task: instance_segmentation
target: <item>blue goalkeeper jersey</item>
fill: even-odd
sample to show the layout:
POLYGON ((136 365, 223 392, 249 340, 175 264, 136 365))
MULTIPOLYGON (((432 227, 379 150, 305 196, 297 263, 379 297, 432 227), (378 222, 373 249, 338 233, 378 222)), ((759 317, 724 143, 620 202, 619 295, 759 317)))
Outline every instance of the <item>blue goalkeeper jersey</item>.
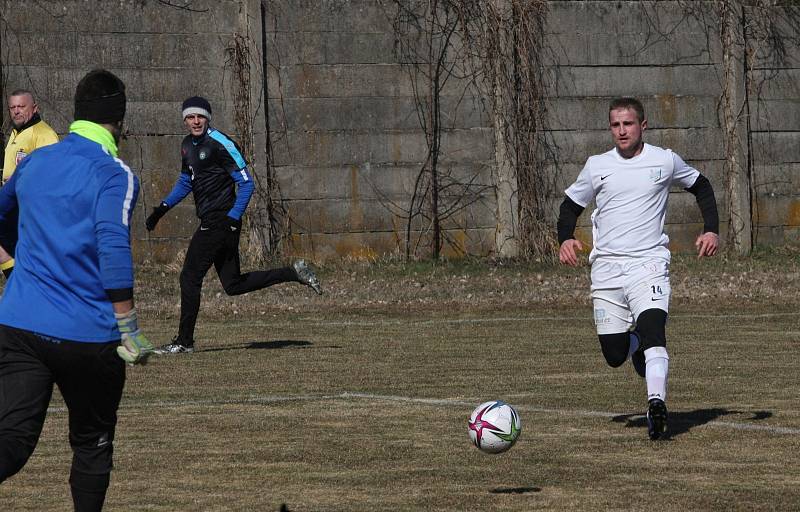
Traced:
MULTIPOLYGON (((29 331, 48 338, 93 343, 103 343, 121 339, 107 290, 133 289, 134 281, 129 229, 132 212, 138 195, 139 183, 129 167, 113 156, 105 146, 72 132, 59 143, 38 149, 21 163, 9 182, 0 189, 0 226, 17 206, 19 213, 15 268, 0 299, 0 324, 29 331)), ((105 130, 96 124, 94 130, 105 130)))

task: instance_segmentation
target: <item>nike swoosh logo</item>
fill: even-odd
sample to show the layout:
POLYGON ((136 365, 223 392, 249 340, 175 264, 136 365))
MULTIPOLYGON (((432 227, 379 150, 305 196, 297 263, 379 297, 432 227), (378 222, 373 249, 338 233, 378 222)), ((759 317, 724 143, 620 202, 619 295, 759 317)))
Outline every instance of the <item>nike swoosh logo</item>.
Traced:
POLYGON ((613 174, 608 174, 610 175, 602 176, 600 177, 601 181, 606 179, 607 178, 613 174))
POLYGON ((201 231, 205 231, 210 230, 208 229, 210 228, 201 226, 200 229, 201 231))

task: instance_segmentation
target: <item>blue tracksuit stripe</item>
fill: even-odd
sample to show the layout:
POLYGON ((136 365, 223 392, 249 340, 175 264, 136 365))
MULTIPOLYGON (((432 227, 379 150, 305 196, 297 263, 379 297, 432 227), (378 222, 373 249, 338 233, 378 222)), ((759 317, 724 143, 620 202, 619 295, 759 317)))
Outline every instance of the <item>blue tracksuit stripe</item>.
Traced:
POLYGON ((238 189, 235 202, 233 207, 227 215, 238 220, 242 217, 248 205, 254 190, 254 184, 245 168, 240 171, 231 173, 231 176, 238 185, 238 189))
POLYGON ((133 204, 135 187, 134 182, 134 175, 130 168, 119 158, 114 158, 115 162, 119 164, 126 173, 127 177, 127 189, 123 203, 122 214, 122 222, 124 226, 130 226, 131 208, 133 204))
POLYGON ((246 169, 246 161, 236 147, 233 141, 217 130, 209 128, 208 135, 213 139, 222 144, 239 167, 241 169, 246 169))

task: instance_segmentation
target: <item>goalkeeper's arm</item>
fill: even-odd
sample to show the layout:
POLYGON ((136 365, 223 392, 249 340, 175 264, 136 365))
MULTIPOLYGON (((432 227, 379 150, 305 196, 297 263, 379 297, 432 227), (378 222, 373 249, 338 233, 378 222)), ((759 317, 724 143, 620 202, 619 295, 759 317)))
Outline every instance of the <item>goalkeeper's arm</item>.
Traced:
POLYGON ((121 342, 117 350, 119 357, 129 364, 144 363, 154 348, 138 327, 138 319, 134 305, 131 288, 122 290, 106 290, 111 300, 121 337, 121 342))

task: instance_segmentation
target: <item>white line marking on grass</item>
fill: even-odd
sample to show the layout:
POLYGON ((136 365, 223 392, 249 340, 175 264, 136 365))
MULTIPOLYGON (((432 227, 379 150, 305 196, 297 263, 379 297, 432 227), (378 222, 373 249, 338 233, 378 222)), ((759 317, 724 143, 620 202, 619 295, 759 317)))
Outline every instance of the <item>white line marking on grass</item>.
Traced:
POLYGON ((712 421, 704 425, 710 427, 729 428, 737 430, 754 431, 765 431, 778 434, 795 435, 800 434, 800 429, 786 427, 772 426, 766 425, 746 424, 724 421, 712 421))
MULTIPOLYGON (((339 396, 342 398, 359 398, 383 401, 391 401, 408 402, 435 405, 462 405, 472 407, 477 405, 479 401, 452 400, 446 399, 430 399, 385 395, 377 395, 361 393, 352 393, 346 392, 339 396)), ((606 417, 611 418, 622 415, 622 413, 617 413, 583 410, 554 409, 514 404, 514 408, 523 411, 535 412, 565 416, 576 417, 606 417)))
MULTIPOLYGON (((361 327, 388 325, 401 325, 405 326, 411 323, 415 325, 462 324, 544 321, 582 321, 593 322, 590 308, 588 315, 572 316, 531 316, 509 317, 465 318, 449 319, 445 318, 424 320, 388 319, 353 321, 349 320, 341 321, 335 321, 307 319, 303 322, 328 326, 361 327)), ((670 317, 675 319, 686 318, 717 318, 721 319, 732 318, 751 319, 796 316, 796 312, 752 314, 671 314, 670 317)), ((248 325, 256 327, 261 326, 291 325, 293 322, 249 322, 248 325)))
MULTIPOLYGON (((471 406, 477 404, 477 401, 452 400, 448 399, 434 399, 418 398, 388 395, 378 395, 363 393, 346 392, 337 396, 345 399, 350 398, 369 399, 373 400, 407 402, 434 405, 458 405, 471 406)), ((750 431, 758 431, 776 434, 795 435, 800 434, 800 429, 787 427, 712 420, 699 426, 705 426, 750 431)), ((514 405, 515 408, 521 411, 527 411, 573 417, 602 417, 612 419, 619 416, 624 416, 623 413, 584 410, 554 409, 522 405, 514 405)))
MULTIPOLYGON (((149 409, 156 408, 170 409, 182 407, 215 406, 259 404, 271 404, 283 402, 306 401, 345 401, 352 400, 404 402, 435 406, 462 406, 469 409, 478 403, 478 400, 469 400, 426 398, 420 398, 392 395, 384 395, 356 392, 345 392, 335 395, 273 395, 246 397, 239 399, 217 400, 189 400, 161 401, 146 403, 138 403, 129 405, 124 403, 120 406, 121 410, 149 409)), ((761 432, 780 435, 800 435, 800 429, 777 426, 712 420, 696 427, 710 427, 736 430, 761 432)), ((626 414, 615 412, 568 409, 545 408, 527 405, 514 405, 519 411, 531 412, 570 417, 615 418, 626 414)), ((66 413, 66 407, 50 407, 48 413, 66 413)))

